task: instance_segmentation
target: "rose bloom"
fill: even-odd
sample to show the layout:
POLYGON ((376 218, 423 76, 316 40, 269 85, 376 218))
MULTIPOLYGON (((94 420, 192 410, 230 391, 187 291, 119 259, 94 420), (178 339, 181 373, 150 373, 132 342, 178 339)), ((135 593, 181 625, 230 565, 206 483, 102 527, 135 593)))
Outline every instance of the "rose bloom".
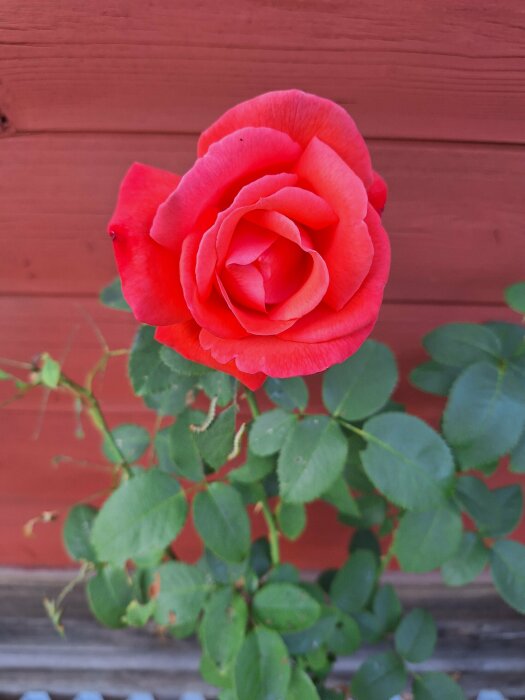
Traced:
POLYGON ((320 372, 352 355, 368 337, 376 321, 390 265, 390 246, 379 217, 386 200, 386 187, 380 176, 374 172, 366 144, 346 110, 328 100, 296 90, 269 92, 231 108, 199 137, 197 161, 183 177, 136 162, 125 175, 109 229, 126 299, 138 320, 157 327, 155 338, 191 360, 234 375, 252 390, 260 386, 267 376, 283 378, 320 372))

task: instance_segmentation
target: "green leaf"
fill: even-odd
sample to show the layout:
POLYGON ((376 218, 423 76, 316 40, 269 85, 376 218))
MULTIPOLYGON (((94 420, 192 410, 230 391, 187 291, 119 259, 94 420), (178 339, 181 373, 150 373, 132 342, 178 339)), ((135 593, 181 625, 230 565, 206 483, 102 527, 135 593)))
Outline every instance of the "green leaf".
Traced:
POLYGON ((97 514, 97 509, 88 505, 77 505, 70 509, 63 530, 63 538, 64 544, 69 556, 76 561, 82 561, 97 562, 96 554, 90 540, 92 526, 97 514))
POLYGON ((292 672, 291 681, 287 691, 286 700, 319 700, 319 695, 314 684, 308 675, 302 669, 295 667, 292 672))
POLYGON ((306 526, 306 511, 303 504, 296 504, 281 502, 278 507, 276 512, 278 524, 281 531, 286 538, 290 540, 296 540, 303 532, 306 526))
POLYGON ((423 345, 434 360, 442 364, 453 367, 461 368, 483 360, 491 360, 498 359, 501 353, 501 346, 498 336, 488 327, 472 323, 451 323, 442 326, 432 331, 423 338, 423 345))
POLYGON ((384 497, 378 494, 371 494, 360 497, 357 501, 357 505, 359 509, 359 516, 352 516, 340 513, 339 518, 342 522, 364 529, 369 528, 375 525, 381 525, 385 519, 386 515, 386 503, 384 497))
POLYGON ((368 550, 372 552, 378 561, 381 559, 381 544, 375 533, 369 529, 357 529, 354 533, 351 540, 349 549, 350 553, 354 552, 361 549, 368 550))
POLYGON ((204 477, 204 471, 203 462, 197 445, 196 434, 190 426, 200 426, 206 418, 203 412, 191 410, 186 410, 181 413, 172 425, 158 432, 155 439, 155 448, 158 456, 160 470, 168 472, 172 472, 183 478, 196 482, 202 481, 204 477))
POLYGON ((360 517, 360 509, 355 499, 349 489, 343 476, 341 474, 326 492, 322 495, 322 499, 332 505, 341 513, 348 516, 360 517))
POLYGON ((486 362, 481 362, 471 366, 462 373, 453 385, 443 417, 443 429, 445 437, 454 450, 462 467, 467 468, 491 462, 510 451, 517 443, 524 426, 525 416, 525 405, 516 390, 516 380, 513 371, 500 369, 486 362))
POLYGON ((265 582, 270 583, 284 582, 289 583, 298 584, 300 580, 299 570, 291 564, 287 563, 283 563, 276 566, 269 572, 265 582))
POLYGON ((305 410, 308 403, 309 395, 307 386, 303 378, 299 377, 292 377, 287 379, 268 378, 265 383, 264 388, 267 395, 273 403, 288 411, 293 411, 294 409, 305 410))
POLYGON ((120 277, 117 276, 114 280, 102 289, 99 295, 99 299, 102 304, 112 309, 131 312, 131 308, 125 299, 124 299, 120 277))
POLYGON ((518 542, 501 540, 494 544, 491 557, 491 569, 494 585, 505 602, 519 612, 525 615, 525 546, 518 542))
POLYGON ((450 559, 456 552, 461 544, 462 530, 462 521, 459 512, 449 504, 446 503, 439 507, 428 511, 416 512, 407 512, 401 518, 394 542, 394 551, 403 571, 421 573, 437 568, 450 559))
POLYGON ((510 457, 510 470, 515 473, 525 473, 525 429, 519 439, 517 444, 512 451, 510 457))
POLYGON ((424 422, 416 417, 399 413, 389 413, 374 417, 364 424, 365 437, 368 441, 367 447, 361 454, 363 464, 366 474, 380 492, 396 504, 408 509, 427 509, 443 500, 443 496, 449 488, 454 472, 454 464, 448 447, 438 434, 424 422))
POLYGON ((281 409, 276 409, 259 415, 252 424, 249 436, 249 443, 250 449, 255 455, 266 456, 277 453, 281 448, 287 436, 296 422, 296 416, 288 413, 281 409))
POLYGON ((214 663, 220 672, 229 673, 244 640, 248 618, 247 604, 242 596, 236 593, 230 587, 217 590, 205 605, 203 618, 200 626, 199 635, 205 652, 214 663))
POLYGON ((432 360, 421 364, 410 372, 410 380, 413 385, 426 392, 440 396, 447 396, 452 386, 460 371, 458 368, 454 368, 442 365, 432 360))
POLYGON ((154 613, 156 605, 156 602, 153 598, 143 605, 136 600, 132 600, 127 607, 123 619, 124 624, 130 627, 139 628, 145 626, 154 613))
POLYGON ((322 611, 320 618, 310 627, 305 630, 299 632, 283 634, 283 638, 290 653, 294 655, 303 655, 319 649, 326 643, 328 639, 335 629, 338 617, 338 613, 330 609, 325 607, 322 611))
POLYGON ((131 348, 128 365, 128 370, 133 389, 136 395, 141 396, 149 392, 149 388, 148 383, 160 366, 165 370, 165 366, 160 359, 160 351, 161 345, 154 340, 155 327, 141 326, 136 335, 131 348))
POLYGON ((320 604, 300 587, 295 585, 283 582, 267 584, 258 590, 253 599, 253 609, 256 619, 266 626, 281 632, 290 632, 302 630, 308 628, 319 618, 321 611, 320 604))
POLYGON ((462 537, 460 546, 452 558, 447 561, 442 565, 441 572, 444 582, 450 586, 463 586, 473 581, 483 570, 488 563, 489 557, 489 552, 476 533, 470 532, 465 532, 462 537))
POLYGON ((367 340, 358 351, 343 363, 332 366, 325 374, 323 380, 323 402, 329 412, 348 421, 360 420, 378 411, 386 404, 398 381, 398 373, 395 358, 387 346, 372 340, 367 340))
POLYGON ((258 577, 264 576, 270 569, 272 565, 270 549, 269 543, 266 537, 261 537, 252 542, 250 550, 250 558, 249 562, 251 567, 258 577))
POLYGON ((148 552, 166 547, 177 536, 185 523, 187 512, 187 502, 184 493, 174 479, 156 469, 143 472, 122 483, 105 502, 95 520, 92 531, 92 543, 100 560, 122 565, 129 559, 145 556, 148 552))
POLYGON ((210 399, 217 398, 218 406, 225 406, 233 401, 237 386, 236 379, 231 375, 216 371, 211 371, 199 380, 199 384, 210 399))
POLYGON ((229 563, 218 557, 212 552, 206 549, 203 557, 199 563, 199 568, 205 575, 207 580, 213 583, 223 585, 237 585, 245 579, 247 572, 248 560, 238 563, 229 563))
POLYGON ((519 282, 510 286, 505 289, 505 300, 509 307, 518 313, 525 314, 525 282, 519 282))
POLYGON ((90 579, 86 589, 89 606, 96 619, 106 627, 119 628, 124 626, 123 620, 128 606, 132 598, 132 589, 125 570, 107 566, 98 572, 96 576, 90 579))
POLYGON ((218 698, 232 698, 232 700, 237 700, 232 688, 231 670, 229 669, 221 671, 207 654, 203 649, 199 666, 200 673, 204 681, 209 684, 224 689, 218 698), (231 690, 232 696, 222 694, 227 693, 231 690))
POLYGON ((191 624, 195 622, 203 606, 210 585, 206 580, 204 575, 197 567, 180 562, 169 562, 161 565, 158 570, 160 581, 160 587, 155 614, 155 618, 158 623, 164 625, 182 625, 191 624))
POLYGON ((345 564, 336 574, 330 588, 330 595, 334 604, 344 612, 350 614, 360 611, 367 605, 375 587, 378 573, 378 562, 373 553, 367 550, 358 550, 352 554, 345 564))
POLYGON ((294 503, 302 503, 314 500, 327 491, 344 469, 348 447, 343 433, 337 423, 326 416, 309 416, 296 424, 288 434, 278 458, 278 470, 280 494, 284 500, 294 503))
POLYGON ((448 676, 439 672, 428 672, 416 676, 413 685, 414 700, 466 700, 466 696, 460 687, 448 676))
MULTIPOLYGON (((123 424, 111 431, 116 444, 127 463, 132 463, 138 460, 144 453, 147 449, 150 443, 150 435, 148 431, 140 425, 130 424, 123 424)), ((103 452, 107 459, 112 462, 117 464, 121 462, 121 457, 115 449, 110 441, 106 438, 103 444, 103 452)))
POLYGON ((193 516, 196 529, 207 547, 218 556, 230 562, 241 562, 248 554, 250 546, 250 524, 241 497, 233 487, 219 482, 215 482, 209 485, 208 489, 197 494, 193 503, 193 516))
POLYGON ((522 515, 523 503, 522 491, 519 485, 513 485, 491 490, 479 478, 472 476, 463 476, 457 480, 456 494, 457 500, 472 518, 478 527, 482 535, 496 538, 512 532, 518 525, 522 515))
POLYGON ((403 662, 395 653, 390 651, 373 655, 364 662, 355 675, 351 684, 351 690, 355 700, 386 700, 399 693, 404 689, 407 681, 407 676, 403 662))
POLYGON ((502 348, 502 357, 509 358, 514 356, 522 345, 525 338, 525 329, 522 325, 506 322, 496 321, 483 324, 491 329, 499 338, 502 348))
POLYGON ((193 388, 193 378, 174 374, 166 376, 166 383, 170 383, 166 389, 156 392, 144 394, 142 397, 147 407, 155 411, 160 416, 176 416, 185 410, 188 403, 188 395, 193 388))
POLYGON ((329 650, 338 655, 351 655, 355 653, 361 644, 361 634, 358 625, 354 619, 348 615, 338 612, 335 627, 332 633, 328 638, 327 643, 329 650))
POLYGON ((406 660, 415 663, 419 663, 431 657, 434 651, 437 640, 437 631, 435 623, 431 615, 423 609, 417 608, 406 615, 398 626, 395 633, 395 646, 398 653, 406 660))
POLYGON ((206 463, 211 467, 216 470, 223 466, 227 461, 233 449, 235 430, 235 426, 236 406, 232 405, 217 416, 210 426, 205 431, 196 433, 196 442, 199 452, 206 463))
POLYGON ((230 480, 240 483, 250 484, 262 480, 275 469, 276 463, 274 457, 262 457, 254 454, 248 450, 245 462, 243 466, 229 472, 229 476, 230 480))
POLYGON ((381 633, 384 634, 393 631, 396 627, 402 615, 402 607, 398 596, 392 585, 386 584, 379 589, 376 594, 373 601, 373 612, 380 625, 381 633))
POLYGON ((192 377, 199 377, 212 371, 209 367, 196 363, 187 359, 169 347, 164 345, 160 347, 159 355, 160 359, 164 365, 177 374, 192 377))
POLYGON ((61 372, 61 368, 59 363, 50 357, 48 353, 44 353, 41 358, 41 367, 40 374, 42 382, 45 386, 51 389, 57 388, 59 383, 61 372))
POLYGON ((291 677, 291 668, 287 650, 280 636, 276 632, 262 628, 257 628, 249 634, 244 643, 237 658, 234 677, 237 697, 252 700, 277 700, 286 696, 291 677))

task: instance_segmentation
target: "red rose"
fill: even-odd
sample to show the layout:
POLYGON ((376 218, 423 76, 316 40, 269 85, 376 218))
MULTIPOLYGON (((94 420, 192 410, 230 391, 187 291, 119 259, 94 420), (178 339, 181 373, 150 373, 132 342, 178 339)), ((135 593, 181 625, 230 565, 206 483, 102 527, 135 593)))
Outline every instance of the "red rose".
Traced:
POLYGON ((267 376, 286 377, 316 373, 351 356, 369 335, 377 318, 390 265, 390 247, 379 217, 386 199, 386 188, 381 178, 373 171, 368 150, 351 117, 338 105, 313 95, 294 90, 265 94, 232 108, 199 137, 197 162, 183 177, 141 164, 133 164, 124 179, 109 228, 126 298, 138 320, 158 327, 155 338, 190 359, 234 375, 251 388, 257 388, 267 376))

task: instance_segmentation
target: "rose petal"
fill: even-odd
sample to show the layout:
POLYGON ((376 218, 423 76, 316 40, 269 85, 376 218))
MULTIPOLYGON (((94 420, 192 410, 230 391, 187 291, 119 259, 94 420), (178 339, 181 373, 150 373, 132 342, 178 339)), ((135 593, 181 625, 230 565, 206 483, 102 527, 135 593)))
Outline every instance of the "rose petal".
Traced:
POLYGON ((114 252, 122 283, 124 295, 138 321, 154 325, 163 325, 185 320, 190 316, 182 294, 178 274, 179 257, 155 242, 149 235, 151 225, 158 207, 173 191, 181 179, 178 175, 135 162, 127 172, 122 182, 116 207, 108 227, 109 232, 113 239, 114 252))
POLYGON ((254 265, 248 264, 228 264, 222 271, 220 277, 229 297, 237 304, 243 305, 256 311, 266 313, 265 291, 263 278, 261 272, 254 265))
POLYGON ((300 187, 284 187, 277 192, 265 198, 259 205, 261 209, 274 210, 297 222, 314 229, 322 229, 337 223, 338 217, 328 202, 313 192, 300 187))
POLYGON ((215 277, 215 270, 217 263, 217 237, 219 230, 223 227, 229 227, 229 232, 224 244, 225 248, 220 255, 225 256, 236 226, 245 211, 249 211, 252 205, 264 197, 277 191, 284 186, 296 184, 298 178, 295 174, 280 173, 273 175, 266 175, 242 187, 231 205, 224 211, 219 214, 216 221, 203 235, 199 248, 196 261, 196 280, 199 293, 203 299, 210 293, 215 277))
POLYGON ((221 199, 234 183, 245 184, 244 180, 249 176, 253 178, 270 170, 283 168, 295 162, 300 154, 300 146, 284 133, 265 127, 258 128, 248 127, 226 136, 215 144, 202 158, 198 158, 194 165, 181 180, 179 186, 159 209, 153 223, 151 235, 159 243, 177 252, 180 251, 183 241, 189 234, 194 232, 200 218, 212 207, 216 207, 221 199))
POLYGON ((337 310, 343 307, 359 288, 369 271, 373 255, 373 246, 366 227, 362 223, 367 211, 367 195, 362 182, 334 150, 315 137, 305 150, 296 167, 297 174, 309 181, 322 198, 326 200, 337 213, 340 220, 330 231, 326 231, 316 237, 317 247, 326 262, 330 276, 330 282, 325 299, 326 303, 337 310))
POLYGON ((385 206, 387 197, 387 186, 383 178, 378 173, 374 171, 374 179, 372 184, 368 191, 369 202, 381 216, 385 206))
POLYGON ((366 145, 354 122, 345 109, 329 100, 297 90, 285 90, 266 93, 244 102, 233 107, 224 114, 201 135, 198 144, 198 154, 202 157, 210 148, 212 144, 241 128, 249 126, 255 127, 266 126, 286 133, 296 142, 305 148, 313 137, 317 137, 334 149, 350 167, 356 172, 367 188, 372 185, 373 177, 370 156, 366 145))
POLYGON ((374 257, 369 273, 362 286, 350 301, 340 311, 335 311, 322 304, 309 314, 299 319, 293 327, 282 334, 283 339, 313 343, 326 341, 353 333, 375 321, 381 305, 385 286, 388 279, 390 267, 390 243, 379 216, 373 208, 369 207, 365 222, 374 247, 374 257))
POLYGON ((283 340, 279 337, 250 337, 240 342, 219 338, 204 330, 200 332, 199 339, 202 346, 211 352, 214 359, 220 363, 234 360, 240 370, 246 372, 260 371, 272 377, 284 378, 288 377, 313 374, 324 370, 336 363, 342 362, 356 351, 373 330, 374 322, 367 327, 361 328, 356 333, 327 342, 317 343, 304 343, 283 340))
POLYGON ((297 319, 302 317, 307 314, 318 306, 325 294, 329 284, 329 276, 326 264, 320 254, 313 250, 308 253, 311 259, 311 270, 303 285, 292 295, 287 299, 273 308, 268 314, 269 318, 277 320, 297 319))
POLYGON ((155 336, 156 341, 169 346, 188 359, 234 376, 246 386, 252 390, 256 390, 264 383, 266 376, 261 373, 245 373, 239 370, 234 362, 220 363, 215 360, 210 353, 201 346, 199 340, 199 328, 194 321, 156 328, 155 336))

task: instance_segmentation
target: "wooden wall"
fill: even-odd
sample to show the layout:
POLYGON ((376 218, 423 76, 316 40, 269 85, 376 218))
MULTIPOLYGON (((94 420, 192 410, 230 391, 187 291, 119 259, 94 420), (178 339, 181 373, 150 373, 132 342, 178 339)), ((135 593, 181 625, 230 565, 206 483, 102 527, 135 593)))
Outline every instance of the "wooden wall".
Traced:
MULTIPOLYGON (((88 319, 95 319, 113 348, 128 344, 134 329, 128 316, 104 310, 96 302, 97 291, 116 274, 106 227, 122 174, 134 159, 182 173, 194 160, 198 132, 232 104, 267 90, 297 87, 332 98, 348 109, 367 138, 376 168, 387 179, 391 193, 384 219, 393 247, 393 269, 376 337, 393 344, 404 372, 421 360, 420 337, 437 324, 455 320, 473 321, 512 317, 501 304, 503 287, 525 277, 525 4, 520 0, 261 0, 49 0, 1 0, 0 15, 0 355, 27 360, 41 349, 63 358, 70 373, 82 377, 97 356, 97 340, 88 319)), ((41 396, 31 396, 0 413, 0 563, 55 566, 65 562, 57 524, 38 527, 32 539, 22 537, 22 523, 45 509, 63 511, 72 501, 88 497, 104 486, 106 477, 98 465, 98 440, 88 431, 85 440, 76 439, 69 401, 52 397, 41 421, 41 396), (50 464, 57 453, 92 461, 95 465, 50 464), (39 424, 39 440, 31 439, 39 424)), ((306 567, 338 561, 344 553, 346 534, 334 526, 333 514, 322 508, 322 517, 292 553, 306 567)), ((112 424, 132 420, 151 426, 152 418, 130 394, 121 362, 116 360, 100 389, 112 424)), ((420 415, 435 422, 441 403, 412 391, 404 382, 398 393, 420 415)), ((185 532, 180 549, 192 551, 192 534, 185 532)))

